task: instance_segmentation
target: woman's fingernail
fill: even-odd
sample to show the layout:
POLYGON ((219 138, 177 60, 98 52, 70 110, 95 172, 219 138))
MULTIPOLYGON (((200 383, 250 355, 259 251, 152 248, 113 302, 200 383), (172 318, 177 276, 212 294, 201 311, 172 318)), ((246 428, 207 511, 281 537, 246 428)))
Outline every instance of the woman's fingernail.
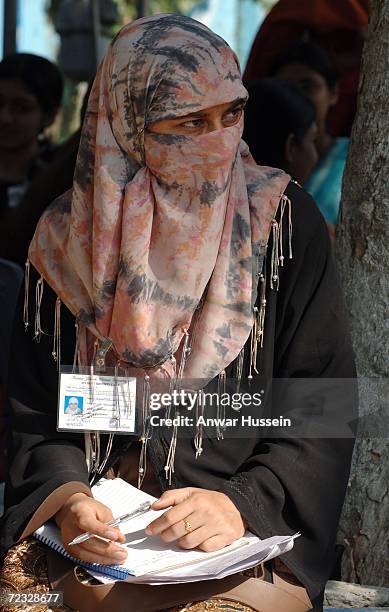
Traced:
POLYGON ((145 530, 146 535, 152 535, 152 530, 150 526, 147 526, 145 530))
POLYGON ((111 540, 116 540, 118 536, 118 532, 116 530, 112 529, 107 529, 105 532, 105 537, 106 537, 111 540))

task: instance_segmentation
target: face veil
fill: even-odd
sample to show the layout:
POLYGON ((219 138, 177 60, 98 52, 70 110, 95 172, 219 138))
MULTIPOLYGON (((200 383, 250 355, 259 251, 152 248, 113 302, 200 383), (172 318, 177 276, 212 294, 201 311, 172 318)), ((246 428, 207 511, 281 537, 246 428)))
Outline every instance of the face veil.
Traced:
MULTIPOLYGON (((147 368, 150 373, 169 370, 170 360, 181 351, 183 342, 190 343, 183 374, 187 377, 209 379, 215 376, 237 357, 253 329, 253 305, 256 295, 255 269, 261 266, 275 213, 290 177, 280 170, 256 166, 241 138, 242 123, 197 137, 156 134, 148 131, 148 126, 156 121, 183 116, 207 108, 246 97, 236 56, 224 41, 201 24, 189 18, 175 15, 160 15, 139 20, 124 27, 113 41, 96 77, 88 104, 72 190, 57 199, 41 218, 29 251, 29 259, 87 332, 87 338, 111 338, 116 358, 136 368, 147 368)), ((82 351, 85 363, 91 359, 87 341, 82 351)))

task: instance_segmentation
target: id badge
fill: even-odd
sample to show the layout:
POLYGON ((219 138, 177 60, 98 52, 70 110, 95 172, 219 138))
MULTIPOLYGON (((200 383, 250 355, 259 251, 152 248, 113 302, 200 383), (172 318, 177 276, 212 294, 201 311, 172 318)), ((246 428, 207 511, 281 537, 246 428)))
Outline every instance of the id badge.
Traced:
POLYGON ((136 434, 136 406, 137 382, 135 377, 121 376, 116 376, 112 368, 102 374, 91 368, 74 368, 63 366, 60 372, 57 417, 57 430, 61 431, 114 433, 119 434, 136 434))

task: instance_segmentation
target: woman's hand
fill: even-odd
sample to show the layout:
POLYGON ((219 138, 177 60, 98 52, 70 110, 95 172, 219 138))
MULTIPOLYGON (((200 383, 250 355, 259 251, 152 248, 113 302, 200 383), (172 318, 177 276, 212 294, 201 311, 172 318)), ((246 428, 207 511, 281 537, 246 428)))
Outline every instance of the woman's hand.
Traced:
POLYGON ((108 527, 105 523, 113 518, 111 510, 101 503, 83 493, 74 493, 65 503, 54 517, 61 530, 61 537, 63 545, 68 553, 84 561, 103 564, 119 564, 124 562, 127 556, 127 551, 113 542, 124 543, 125 537, 118 528, 108 527), (68 546, 69 542, 84 532, 90 532, 112 541, 107 542, 99 538, 94 537, 78 545, 68 546))
POLYGON ((181 547, 185 549, 199 548, 204 551, 216 551, 230 544, 244 534, 246 527, 245 521, 231 500, 224 493, 197 488, 189 487, 167 491, 151 506, 154 511, 174 506, 149 525, 146 530, 147 535, 159 535, 165 543, 175 542, 181 547), (187 528, 191 529, 190 533, 187 528))

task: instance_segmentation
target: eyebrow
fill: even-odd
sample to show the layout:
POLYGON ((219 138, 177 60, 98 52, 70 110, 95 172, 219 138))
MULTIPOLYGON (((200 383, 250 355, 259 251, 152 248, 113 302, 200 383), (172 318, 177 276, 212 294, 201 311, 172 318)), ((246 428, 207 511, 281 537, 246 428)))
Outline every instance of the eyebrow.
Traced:
POLYGON ((32 96, 25 95, 27 96, 8 97, 1 94, 0 95, 0 99, 3 100, 7 100, 13 103, 26 103, 26 102, 34 104, 37 100, 32 96))
MULTIPOLYGON (((206 116, 206 112, 200 111, 196 112, 190 113, 189 114, 179 117, 174 118, 173 120, 179 121, 179 120, 191 118, 202 118, 206 116)), ((237 107, 246 103, 247 99, 245 98, 238 98, 233 101, 230 104, 226 112, 237 107)))

